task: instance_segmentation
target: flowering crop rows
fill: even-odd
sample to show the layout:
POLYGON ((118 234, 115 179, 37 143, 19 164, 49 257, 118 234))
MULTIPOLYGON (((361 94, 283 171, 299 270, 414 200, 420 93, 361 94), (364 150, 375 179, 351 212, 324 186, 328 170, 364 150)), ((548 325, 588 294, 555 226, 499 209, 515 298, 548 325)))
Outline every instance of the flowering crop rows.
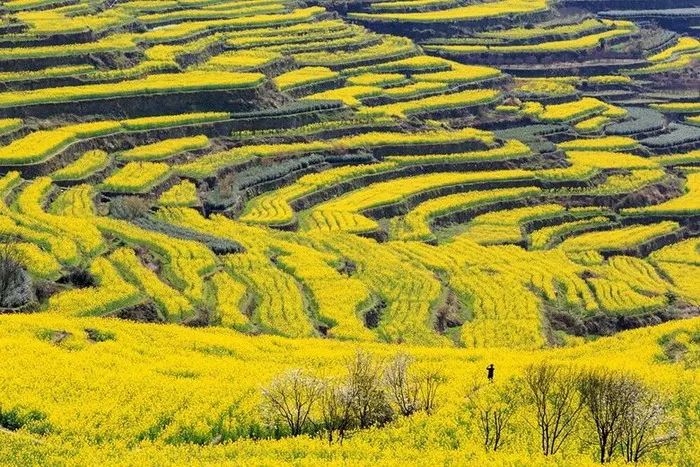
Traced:
MULTIPOLYGON (((491 361, 498 367, 495 386, 542 358, 631 369, 650 383, 685 391, 684 407, 672 409, 684 421, 684 443, 677 451, 663 448, 644 458, 672 466, 700 463, 692 435, 699 418, 686 407, 697 407, 697 322, 691 320, 606 339, 596 337, 696 313, 700 304, 700 110, 696 88, 700 43, 692 34, 692 16, 674 24, 619 20, 590 9, 595 2, 535 0, 407 0, 298 2, 290 0, 126 0, 103 6, 91 1, 9 0, 0 11, 0 264, 14 270, 0 299, 9 306, 0 309, 0 464, 21 465, 330 464, 443 465, 452 463, 589 465, 592 459, 570 447, 545 460, 523 435, 508 436, 502 451, 484 453, 476 428, 462 407, 464 385, 491 361), (437 409, 365 432, 353 429, 342 444, 313 435, 285 439, 287 427, 260 410, 260 388, 281 372, 301 367, 335 381, 353 350, 366 348, 385 358, 397 351, 413 354, 419 371, 440 366, 448 375, 437 409)), ((537 430, 519 414, 511 420, 523 434, 537 430)), ((332 414, 312 409, 314 423, 332 414)), ((582 438, 577 447, 588 454, 590 443, 582 438)))

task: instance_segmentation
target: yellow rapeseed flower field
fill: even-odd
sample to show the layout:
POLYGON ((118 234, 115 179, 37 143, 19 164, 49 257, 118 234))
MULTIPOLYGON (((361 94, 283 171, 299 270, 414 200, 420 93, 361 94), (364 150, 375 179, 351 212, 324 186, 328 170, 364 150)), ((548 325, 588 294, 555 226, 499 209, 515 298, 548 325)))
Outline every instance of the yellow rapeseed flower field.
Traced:
POLYGON ((234 0, 8 0, 0 12, 0 465, 14 466, 486 466, 700 465, 700 106, 696 87, 700 42, 695 38, 692 7, 646 1, 646 10, 625 11, 617 2, 534 0, 360 0, 342 1, 234 0))

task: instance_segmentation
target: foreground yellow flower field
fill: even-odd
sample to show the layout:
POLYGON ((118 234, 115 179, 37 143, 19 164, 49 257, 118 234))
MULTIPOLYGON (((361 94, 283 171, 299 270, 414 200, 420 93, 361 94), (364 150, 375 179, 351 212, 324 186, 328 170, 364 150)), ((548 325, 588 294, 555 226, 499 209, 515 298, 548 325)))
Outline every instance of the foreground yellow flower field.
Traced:
POLYGON ((0 466, 330 465, 583 466, 601 463, 700 466, 700 53, 698 0, 5 0, 0 3, 0 466))
POLYGON ((224 329, 188 329, 173 325, 143 325, 112 320, 69 318, 41 315, 0 317, 0 388, 3 417, 12 411, 30 421, 24 429, 1 432, 0 461, 7 465, 269 465, 285 463, 300 465, 338 464, 417 465, 594 465, 593 450, 581 439, 573 439, 560 453, 548 459, 541 455, 530 412, 523 407, 514 415, 513 430, 507 432, 502 452, 484 453, 475 424, 465 407, 465 395, 474 381, 486 381, 486 365, 495 364, 495 386, 521 375, 525 367, 541 360, 584 367, 605 366, 630 372, 675 401, 672 412, 684 432, 679 443, 646 459, 670 465, 696 465, 700 460, 697 443, 700 394, 697 365, 700 319, 674 322, 560 349, 523 351, 505 349, 469 350, 362 344, 362 349, 380 357, 390 357, 399 351, 415 356, 418 367, 439 369, 448 380, 439 390, 438 409, 433 415, 417 414, 383 428, 356 432, 341 443, 329 444, 324 437, 305 437, 255 441, 238 437, 265 436, 265 422, 260 416, 261 390, 274 376, 288 369, 305 368, 318 375, 328 376, 341 373, 345 362, 358 349, 356 344, 331 340, 249 337, 224 329), (669 341, 687 349, 675 364, 668 360, 669 341))

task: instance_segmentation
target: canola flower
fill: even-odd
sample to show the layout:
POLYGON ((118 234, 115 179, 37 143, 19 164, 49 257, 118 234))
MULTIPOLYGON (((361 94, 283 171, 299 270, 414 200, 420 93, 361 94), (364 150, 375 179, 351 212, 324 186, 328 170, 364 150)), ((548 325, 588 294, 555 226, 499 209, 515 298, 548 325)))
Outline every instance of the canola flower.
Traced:
MULTIPOLYGON (((50 130, 37 130, 17 139, 12 140, 9 144, 0 147, 0 162, 4 165, 21 165, 42 162, 51 158, 65 150, 72 144, 82 140, 124 132, 129 132, 206 123, 229 119, 229 114, 224 112, 203 112, 185 114, 135 118, 120 121, 110 120, 60 126, 50 130)), ((93 154, 89 160, 93 160, 97 156, 93 154)), ((80 170, 71 166, 71 171, 80 170)))
POLYGON ((32 276, 48 280, 55 280, 60 277, 62 270, 62 266, 52 254, 43 250, 36 243, 22 242, 18 242, 11 245, 11 250, 18 259, 20 263, 24 265, 32 276))
POLYGON ((76 185, 59 193, 50 205, 49 212, 56 215, 83 218, 90 218, 96 215, 97 212, 94 201, 96 193, 94 187, 88 184, 76 185))
POLYGON ((410 115, 459 108, 481 105, 485 105, 496 101, 500 96, 500 91, 486 89, 484 90, 468 90, 452 94, 444 94, 391 104, 363 108, 360 113, 362 114, 392 116, 404 118, 410 115))
POLYGON ((304 99, 311 100, 339 100, 349 107, 358 107, 362 105, 361 99, 369 97, 375 97, 383 94, 382 88, 376 86, 364 85, 350 85, 348 86, 334 89, 313 94, 305 97, 304 99))
POLYGON ((600 41, 609 40, 629 35, 637 31, 637 27, 633 23, 625 21, 612 22, 613 29, 602 32, 564 40, 541 42, 530 45, 432 45, 426 46, 426 50, 443 52, 456 55, 481 53, 498 54, 536 54, 540 53, 549 54, 560 52, 570 52, 593 48, 598 46, 600 41))
POLYGON ((446 61, 451 69, 442 71, 432 71, 413 75, 414 79, 420 82, 437 82, 453 84, 468 83, 483 81, 501 77, 501 71, 492 67, 476 65, 466 65, 454 62, 446 61))
POLYGON ((460 238, 467 238, 480 244, 519 243, 523 240, 523 224, 555 218, 562 216, 584 217, 601 214, 601 209, 595 207, 566 209, 561 205, 553 203, 545 203, 532 206, 518 207, 512 209, 496 210, 477 216, 468 223, 466 229, 460 234, 460 238))
MULTIPOLYGON (((495 161, 513 159, 529 155, 531 151, 527 146, 517 140, 509 140, 503 146, 486 150, 461 153, 416 155, 410 156, 387 156, 384 162, 380 163, 341 167, 328 170, 318 174, 312 174, 302 177, 295 183, 274 191, 260 195, 249 202, 240 220, 270 225, 276 225, 287 224, 293 221, 295 214, 289 203, 295 199, 312 193, 317 190, 329 187, 336 184, 367 176, 390 172, 405 166, 425 164, 453 163, 483 161, 495 161)), ((342 218, 346 222, 350 222, 351 215, 335 212, 334 216, 338 219, 342 218)), ((327 221, 322 214, 312 213, 312 217, 317 217, 323 224, 327 221)))
POLYGON ((691 216, 696 214, 700 208, 700 173, 692 173, 687 176, 686 187, 686 193, 680 196, 659 204, 638 208, 623 209, 622 213, 626 215, 652 214, 657 215, 668 215, 691 216))
MULTIPOLYGON (((0 177, 0 230, 37 284, 85 269, 95 284, 82 288, 62 284, 29 315, 0 315, 0 419, 21 426, 0 431, 0 463, 14 465, 364 464, 369 459, 378 464, 593 465, 593 451, 582 439, 551 458, 541 456, 529 408, 519 407, 503 450, 485 453, 471 412, 464 407, 465 383, 483 377, 485 365, 496 362, 498 380, 522 376, 525 366, 544 360, 588 368, 600 366, 628 371, 674 400, 672 415, 683 420, 683 438, 646 459, 670 465, 698 464, 696 437, 698 390, 695 372, 699 324, 693 319, 592 341, 551 330, 543 311, 568 311, 582 320, 663 312, 671 306, 700 306, 700 244, 683 225, 697 212, 698 151, 650 157, 634 138, 599 134, 607 124, 627 117, 625 110, 594 98, 534 102, 541 96, 574 96, 576 91, 631 91, 632 74, 516 80, 514 90, 498 69, 423 55, 425 47, 501 50, 566 51, 589 47, 596 38, 623 38, 636 30, 630 23, 583 19, 576 23, 474 32, 470 40, 416 41, 374 33, 326 12, 275 0, 131 1, 98 12, 85 3, 59 4, 52 0, 12 0, 5 5, 11 22, 19 18, 26 28, 13 37, 34 45, 0 48, 0 59, 20 68, 33 59, 32 70, 0 72, 9 89, 2 97, 18 106, 51 98, 80 99, 143 92, 198 92, 232 73, 263 71, 271 77, 255 93, 271 106, 322 92, 358 108, 318 112, 319 121, 306 124, 309 114, 282 116, 274 129, 239 130, 254 120, 219 111, 96 121, 80 118, 49 122, 34 118, 0 120, 0 165, 33 165, 0 177), (436 410, 351 435, 341 444, 314 437, 282 438, 260 409, 260 389, 281 374, 299 367, 322 377, 336 377, 357 348, 388 359, 399 351, 411 354, 419 371, 439 368, 446 378, 436 410), (489 132, 469 128, 472 111, 453 121, 420 118, 477 103, 492 104, 513 90, 519 97, 496 109, 531 117, 534 125, 489 132), (631 210, 593 206, 599 199, 608 205, 632 193, 685 178, 684 195, 631 210), (225 215, 210 213, 210 188, 225 190, 247 176, 263 180, 264 190, 253 185, 225 215), (111 190, 139 194, 133 219, 116 219, 111 190), (40 34, 94 34, 94 40, 49 46, 40 34), (206 154, 207 137, 182 137, 233 126, 232 140, 217 140, 206 154), (137 313, 174 324, 143 325, 110 318, 137 313), (101 149, 125 146, 121 139, 154 142, 111 155, 101 149), (276 162, 296 163, 300 165, 277 183, 276 162), (638 248, 660 240, 667 245, 642 258, 638 248), (456 213, 461 223, 443 227, 439 221, 456 213), (203 79, 182 85, 173 76, 203 79), (206 330, 184 327, 207 322, 206 330), (46 63, 101 63, 51 66, 46 63), (587 137, 563 131, 570 126, 587 137)), ((529 0, 462 2, 452 0, 385 0, 366 5, 355 18, 375 22, 388 13, 400 33, 401 21, 447 23, 543 13, 552 2, 529 0)), ((683 69, 699 54, 689 38, 679 38, 636 71, 641 74, 683 69)), ((658 109, 694 124, 693 103, 682 99, 658 109)))
POLYGON ((633 150, 639 147, 639 143, 633 138, 622 136, 606 136, 604 137, 585 139, 577 139, 564 142, 558 144, 558 147, 564 150, 569 151, 594 150, 615 151, 633 150))
POLYGON ((369 62, 406 58, 408 56, 416 55, 418 52, 417 46, 410 40, 406 38, 394 36, 382 36, 378 44, 369 46, 356 51, 342 51, 334 52, 322 51, 297 53, 293 55, 296 62, 303 66, 327 66, 333 69, 337 67, 346 67, 361 66, 369 62))
POLYGON ((519 80, 517 83, 517 90, 522 93, 534 95, 563 96, 571 95, 576 93, 576 88, 571 84, 555 80, 543 79, 530 79, 528 80, 519 80))
MULTIPOLYGON (((486 453, 463 406, 464 382, 483 377, 484 367, 495 360, 498 381, 521 375, 526 366, 543 360, 580 367, 603 366, 632 373, 665 394, 687 398, 692 405, 698 398, 693 370, 663 359, 663 340, 684 342, 694 352, 693 335, 697 334, 697 320, 673 322, 567 348, 525 351, 505 347, 486 354, 482 350, 404 347, 422 369, 438 365, 448 380, 439 395, 440 409, 433 415, 402 419, 384 428, 355 434, 343 443, 328 444, 324 439, 305 437, 254 441, 239 438, 248 427, 264 427, 258 411, 259 387, 291 367, 323 368, 332 374, 341 372, 346 358, 352 355, 354 345, 331 340, 291 340, 270 336, 246 336, 224 329, 192 329, 174 325, 154 326, 111 320, 43 315, 2 315, 1 338, 6 378, 2 384, 7 389, 4 410, 36 410, 46 415, 51 426, 40 444, 33 441, 36 435, 4 434, 0 455, 5 459, 37 459, 47 463, 84 462, 114 465, 126 463, 143 465, 156 464, 224 463, 233 458, 246 463, 275 463, 282 456, 292 456, 303 462, 365 462, 368 456, 386 463, 410 463, 419 457, 431 463, 448 463, 457 457, 475 459, 482 463, 521 462, 525 451, 530 465, 553 465, 537 451, 538 435, 527 423, 529 413, 525 407, 514 417, 514 428, 523 435, 513 439, 502 452, 486 453), (391 451, 385 448, 410 434, 425 436, 420 446, 408 445, 391 451), (149 440, 136 440, 166 415, 171 422, 149 440), (100 343, 90 340, 84 329, 95 329, 103 339, 100 343), (66 337, 56 344, 50 343, 58 331, 65 331, 66 337), (73 438, 70 451, 54 448, 73 438), (214 446, 204 442, 221 435, 224 441, 214 446), (237 401, 235 413, 227 415, 232 400, 237 401), (263 359, 267 364, 251 366, 249 362, 263 359), (199 441, 202 445, 195 448, 186 441, 199 441), (37 360, 45 362, 41 367, 30 363, 37 360), (8 371, 19 366, 25 371, 8 371)), ((593 451, 579 452, 570 444, 557 457, 561 462, 582 465, 593 464, 593 451)), ((680 444, 658 453, 667 462, 676 463, 686 456, 680 452, 687 447, 691 461, 697 457, 690 441, 682 440, 680 444)), ((394 346, 366 343, 364 348, 381 358, 390 358, 397 352, 394 346)), ((691 411, 690 421, 695 422, 697 416, 691 411)))
POLYGON ((143 264, 132 249, 126 248, 120 248, 111 253, 109 258, 127 281, 143 290, 143 293, 155 301, 166 319, 174 321, 184 321, 195 314, 194 305, 179 292, 163 282, 156 273, 143 264))
POLYGON ((23 123, 22 119, 14 118, 9 118, 7 119, 0 119, 0 134, 9 133, 18 129, 22 127, 23 123))
POLYGON ((475 21, 481 19, 515 14, 531 13, 548 10, 548 2, 544 0, 499 0, 492 2, 479 3, 433 11, 398 13, 348 13, 349 18, 361 20, 430 23, 449 21, 475 21))
POLYGON ((601 115, 584 120, 574 125, 574 128, 580 133, 592 133, 601 131, 608 123, 611 123, 611 119, 605 116, 601 115))
POLYGON ((371 65, 348 68, 342 71, 349 75, 353 75, 370 72, 371 73, 404 73, 412 75, 416 73, 426 72, 449 71, 458 63, 443 58, 426 55, 417 55, 397 60, 392 60, 371 65))
POLYGON ((478 33, 478 37, 491 38, 495 38, 509 40, 517 40, 534 39, 543 36, 568 36, 577 35, 605 28, 607 22, 593 18, 589 18, 574 24, 568 24, 549 27, 534 27, 530 28, 520 27, 516 27, 503 30, 489 31, 478 33))
POLYGON ((65 44, 63 45, 49 45, 26 47, 20 47, 4 48, 0 53, 0 58, 9 60, 14 59, 32 59, 48 57, 76 56, 93 53, 118 52, 133 52, 138 48, 138 44, 134 40, 134 36, 130 34, 112 34, 93 42, 65 44))
POLYGON ((515 200, 540 194, 541 190, 537 188, 517 188, 513 189, 507 189, 480 191, 474 191, 437 198, 421 203, 401 218, 396 219, 394 228, 397 239, 406 240, 422 240, 431 238, 433 235, 430 229, 430 223, 434 218, 456 212, 500 203, 504 201, 515 200))
POLYGON ((41 176, 25 186, 17 195, 16 201, 13 207, 19 215, 29 217, 36 223, 42 226, 41 229, 52 233, 71 238, 80 249, 83 254, 89 257, 100 253, 105 247, 105 240, 96 227, 88 220, 76 217, 52 214, 45 211, 44 206, 44 201, 53 187, 51 178, 41 176))
POLYGON ((390 88, 384 90, 383 94, 394 99, 407 99, 419 97, 428 94, 433 94, 444 91, 449 87, 448 83, 421 81, 418 82, 390 88))
POLYGON ((600 232, 591 232, 572 237, 564 241, 560 246, 561 249, 569 251, 594 250, 623 250, 635 248, 640 244, 654 239, 663 235, 675 232, 679 229, 679 224, 671 221, 665 221, 660 223, 645 225, 634 225, 608 231, 600 232))
POLYGON ((384 11, 407 10, 420 9, 428 6, 432 7, 439 6, 451 6, 456 3, 455 0, 390 0, 386 1, 382 1, 370 4, 372 9, 378 11, 384 11))
POLYGON ((150 43, 166 43, 189 38, 202 34, 229 30, 259 28, 299 24, 315 18, 324 13, 325 9, 318 7, 311 7, 307 8, 297 8, 287 12, 267 14, 259 14, 235 18, 219 19, 207 19, 199 21, 186 21, 148 30, 140 36, 141 40, 150 43))
POLYGON ((45 68, 40 70, 32 71, 24 71, 0 72, 0 80, 5 82, 22 81, 36 79, 59 77, 64 77, 80 75, 91 73, 95 71, 94 67, 90 65, 69 65, 65 66, 61 66, 45 68))
POLYGON ((656 104, 651 104, 650 107, 659 110, 663 112, 682 113, 695 113, 700 112, 700 102, 672 102, 668 103, 656 104))
POLYGON ((176 155, 182 152, 200 149, 203 149, 209 146, 209 139, 204 135, 170 139, 160 141, 150 144, 136 147, 122 152, 118 154, 118 159, 126 161, 149 161, 165 159, 176 155))
POLYGON ((100 188, 104 191, 126 193, 139 193, 149 190, 166 179, 170 174, 170 167, 167 163, 145 162, 129 162, 123 167, 114 172, 103 181, 100 188))
POLYGON ((77 316, 93 316, 106 315, 124 308, 138 304, 143 298, 136 288, 125 282, 113 265, 105 258, 100 257, 95 259, 90 268, 90 273, 94 275, 97 282, 96 286, 83 289, 71 289, 52 296, 48 301, 45 312, 50 313, 58 313, 71 314, 77 316))
POLYGON ((54 181, 77 180, 81 180, 103 169, 108 165, 110 158, 106 152, 101 150, 88 151, 74 161, 63 167, 53 172, 50 176, 54 181))
POLYGON ((146 24, 155 24, 168 23, 179 20, 205 20, 230 19, 256 16, 274 13, 286 13, 284 5, 276 2, 268 2, 264 3, 252 3, 237 5, 232 5, 232 7, 227 9, 183 9, 175 11, 148 14, 139 16, 139 19, 146 24))
POLYGON ((226 33, 227 44, 239 49, 260 49, 265 47, 295 43, 314 42, 318 40, 340 38, 355 34, 359 29, 340 20, 327 19, 323 20, 308 21, 289 25, 280 25, 276 27, 263 27, 259 28, 239 29, 226 33))
POLYGON ((591 84, 598 85, 608 86, 609 85, 623 85, 632 84, 633 80, 631 77, 623 75, 597 75, 586 78, 586 81, 591 84))
POLYGON ((218 72, 193 71, 184 73, 151 75, 146 78, 115 83, 103 84, 88 84, 84 85, 21 91, 9 91, 0 93, 0 107, 4 108, 37 104, 71 102, 84 100, 114 98, 122 96, 127 96, 212 90, 229 90, 253 88, 259 86, 265 79, 264 75, 257 73, 218 72))
POLYGON ((183 175, 199 178, 211 175, 224 168, 246 162, 254 158, 291 157, 311 153, 344 149, 351 150, 366 148, 376 149, 391 146, 426 146, 444 144, 455 144, 475 141, 490 144, 494 142, 494 137, 492 133, 470 128, 465 128, 456 131, 438 130, 430 130, 411 134, 396 132, 382 132, 376 131, 328 140, 321 140, 301 143, 286 143, 263 145, 248 145, 226 151, 205 155, 192 162, 179 165, 174 167, 175 171, 183 175))
POLYGON ((163 192, 158 199, 158 204, 162 206, 179 207, 189 207, 198 205, 200 203, 196 185, 188 180, 183 180, 183 181, 163 192))
POLYGON ((648 57, 649 62, 663 62, 673 58, 678 54, 683 54, 691 52, 700 51, 700 42, 698 39, 691 37, 679 37, 676 44, 658 53, 648 57))
POLYGON ((243 308, 246 303, 246 299, 250 300, 248 289, 244 283, 236 279, 226 271, 219 271, 212 276, 211 283, 215 291, 216 309, 215 308, 216 316, 222 326, 229 327, 243 331, 250 329, 250 323, 247 317, 243 312, 243 308))
POLYGON ((685 164, 693 164, 700 161, 700 150, 694 150, 686 153, 676 154, 661 156, 651 158, 661 166, 677 166, 685 164))
POLYGON ((376 222, 360 214, 364 211, 400 202, 411 196, 432 190, 437 190, 455 186, 491 182, 519 180, 525 181, 533 178, 533 174, 524 170, 465 173, 442 173, 428 174, 407 178, 377 183, 327 202, 320 204, 311 211, 321 218, 315 216, 304 227, 308 230, 362 232, 370 231, 377 228, 376 222))
POLYGON ((633 76, 638 75, 644 75, 676 71, 680 71, 691 67, 700 57, 700 52, 690 52, 686 53, 680 53, 673 58, 666 61, 654 62, 650 65, 645 67, 632 69, 620 70, 625 74, 633 76))
POLYGON ((565 194, 584 195, 619 195, 634 192, 655 183, 660 182, 667 178, 666 171, 659 169, 631 169, 628 174, 622 174, 608 175, 603 183, 590 187, 564 188, 556 190, 557 193, 565 194))
POLYGON ((603 216, 599 216, 560 224, 539 229, 533 232, 529 235, 530 245, 531 249, 544 249, 550 246, 555 241, 578 231, 584 231, 588 229, 598 228, 609 224, 610 219, 603 216))
POLYGON ((394 86, 405 83, 407 79, 405 75, 398 73, 373 73, 370 72, 352 76, 347 79, 348 84, 363 86, 376 86, 383 87, 394 86))
POLYGON ((545 122, 565 122, 582 119, 601 112, 607 110, 607 104, 595 98, 588 97, 584 97, 580 100, 559 104, 553 104, 545 106, 538 105, 533 107, 532 110, 525 108, 523 113, 530 114, 545 122))
POLYGON ((326 67, 319 66, 315 67, 304 67, 281 74, 274 78, 275 85, 282 91, 287 91, 294 88, 310 85, 335 79, 339 74, 326 67))
POLYGON ((196 68, 200 70, 234 72, 246 72, 257 71, 263 67, 271 65, 282 57, 279 53, 267 51, 235 51, 214 56, 209 60, 196 68))
POLYGON ((204 300, 206 294, 204 276, 213 272, 218 267, 218 261, 211 250, 199 242, 171 237, 162 233, 144 229, 122 220, 103 217, 93 219, 94 224, 100 231, 117 238, 129 246, 146 248, 161 261, 163 268, 161 275, 187 298, 195 302, 200 302, 204 300))

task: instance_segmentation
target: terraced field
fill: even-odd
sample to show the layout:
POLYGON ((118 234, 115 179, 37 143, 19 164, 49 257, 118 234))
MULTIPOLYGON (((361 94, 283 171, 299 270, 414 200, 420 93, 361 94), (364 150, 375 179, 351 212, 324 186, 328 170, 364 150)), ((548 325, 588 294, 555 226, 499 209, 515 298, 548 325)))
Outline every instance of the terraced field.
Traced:
POLYGON ((513 441, 484 452, 478 430, 465 422, 464 389, 492 361, 509 378, 542 358, 580 366, 604 365, 632 372, 676 401, 672 410, 684 431, 644 460, 672 465, 696 465, 700 394, 697 369, 700 317, 618 335, 622 331, 700 315, 700 26, 695 2, 539 0, 383 0, 379 1, 293 0, 11 0, 0 5, 0 348, 0 463, 20 465, 313 464, 323 463, 553 465, 584 465, 596 459, 593 447, 572 441, 552 461, 528 435, 535 428, 519 413, 513 441), (287 438, 286 427, 259 410, 262 386, 291 367, 335 377, 356 348, 387 357, 400 350, 412 354, 422 369, 443 365, 441 409, 382 425, 370 435, 360 429, 343 444, 327 441, 318 426, 301 437, 287 438))

